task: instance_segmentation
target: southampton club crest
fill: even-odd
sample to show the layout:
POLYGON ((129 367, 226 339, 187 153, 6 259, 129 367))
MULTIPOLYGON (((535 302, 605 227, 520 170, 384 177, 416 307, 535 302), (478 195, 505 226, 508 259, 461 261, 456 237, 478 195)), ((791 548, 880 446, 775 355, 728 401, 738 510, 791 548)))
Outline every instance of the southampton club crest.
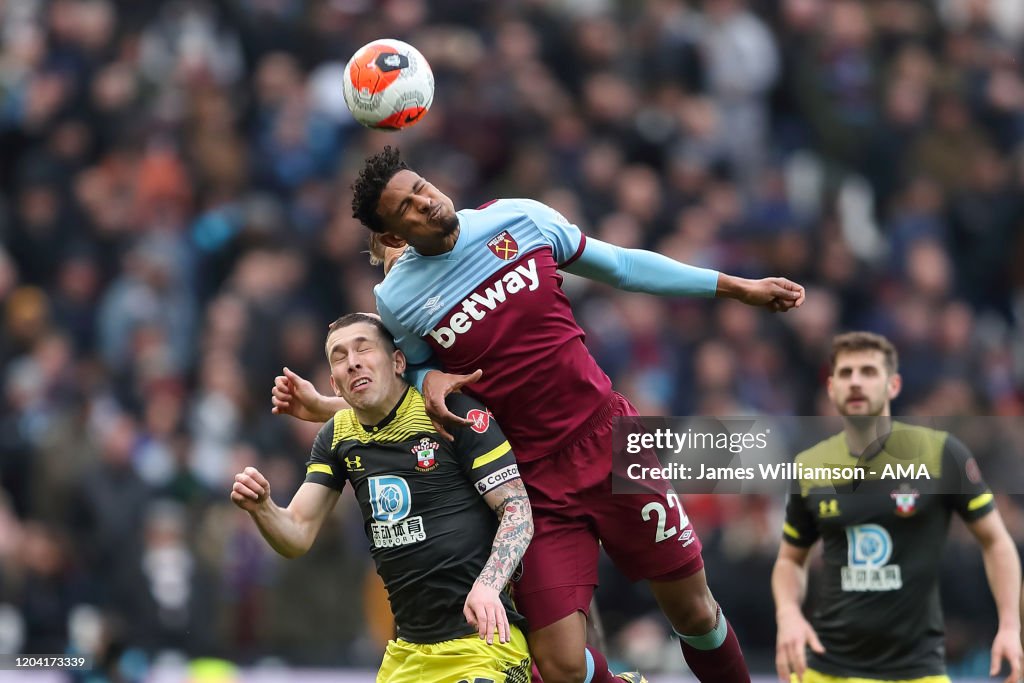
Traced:
POLYGON ((917 500, 920 496, 919 492, 903 484, 900 488, 892 492, 891 495, 896 504, 896 515, 903 517, 910 517, 916 513, 916 508, 917 500))
POLYGON ((507 230, 500 233, 489 241, 487 243, 488 248, 499 258, 503 260, 509 261, 513 260, 517 257, 519 250, 518 244, 514 238, 510 236, 507 230))
POLYGON ((424 437, 411 450, 417 459, 416 467, 418 471, 428 472, 434 470, 438 465, 436 458, 436 453, 440 447, 438 443, 424 437))

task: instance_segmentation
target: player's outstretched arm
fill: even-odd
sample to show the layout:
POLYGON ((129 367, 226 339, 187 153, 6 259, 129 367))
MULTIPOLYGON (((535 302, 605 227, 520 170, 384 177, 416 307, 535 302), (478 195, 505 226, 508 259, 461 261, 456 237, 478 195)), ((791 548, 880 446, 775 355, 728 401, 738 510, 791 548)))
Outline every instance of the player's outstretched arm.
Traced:
POLYGON ((566 271, 608 284, 620 289, 664 296, 695 296, 731 298, 750 305, 765 307, 776 312, 783 312, 802 305, 805 294, 802 286, 785 278, 775 277, 751 280, 688 265, 659 254, 645 250, 623 248, 591 238, 586 238, 584 246, 577 259, 564 267, 566 271))
POLYGON ((272 391, 272 414, 289 415, 305 421, 324 423, 331 419, 335 413, 349 407, 342 398, 334 396, 326 396, 319 393, 311 382, 285 367, 282 375, 277 376, 272 391))
POLYGON ((270 497, 270 483, 255 467, 247 467, 241 472, 236 474, 230 496, 233 503, 250 514, 263 536, 274 550, 285 557, 292 558, 302 555, 310 548, 326 517, 334 507, 341 493, 321 484, 305 483, 298 490, 287 508, 280 508, 270 497))
POLYGON ((814 652, 823 653, 824 649, 811 625, 803 615, 802 604, 806 593, 808 548, 802 548, 783 541, 773 571, 771 580, 773 596, 776 604, 777 638, 776 663, 779 680, 788 683, 793 672, 801 682, 806 669, 806 659, 805 648, 809 645, 814 652))
POLYGON ((991 656, 990 676, 997 676, 1005 659, 1009 665, 1010 671, 1004 683, 1016 683, 1021 680, 1023 653, 1021 642, 1020 600, 1021 596, 1021 564, 1015 545, 1005 526, 998 511, 994 509, 990 513, 967 525, 981 546, 988 582, 996 603, 999 619, 998 631, 992 645, 991 656))
POLYGON ((464 613, 469 623, 477 627, 481 638, 492 645, 495 628, 499 633, 499 641, 504 644, 510 640, 510 629, 507 614, 500 598, 500 593, 507 585, 533 537, 534 529, 532 511, 524 485, 520 479, 515 479, 485 494, 483 499, 496 513, 500 520, 489 558, 468 596, 464 608, 464 613))

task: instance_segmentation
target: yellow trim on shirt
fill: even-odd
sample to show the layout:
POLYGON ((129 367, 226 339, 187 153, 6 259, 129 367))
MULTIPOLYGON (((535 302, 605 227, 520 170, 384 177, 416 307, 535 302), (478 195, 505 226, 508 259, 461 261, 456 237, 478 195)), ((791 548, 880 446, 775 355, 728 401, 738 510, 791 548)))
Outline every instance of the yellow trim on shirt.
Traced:
POLYGON ((984 493, 971 500, 968 504, 968 511, 974 511, 984 506, 994 499, 992 493, 984 493))
POLYGON ((477 458, 473 461, 472 470, 494 461, 511 450, 510 444, 506 440, 498 446, 477 458))

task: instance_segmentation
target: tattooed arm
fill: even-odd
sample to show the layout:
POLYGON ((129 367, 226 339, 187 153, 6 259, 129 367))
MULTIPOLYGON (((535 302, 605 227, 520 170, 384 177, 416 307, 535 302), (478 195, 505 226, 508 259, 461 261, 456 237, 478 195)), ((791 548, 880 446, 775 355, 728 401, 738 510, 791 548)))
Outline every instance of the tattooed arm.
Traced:
POLYGON ((495 630, 499 631, 499 642, 504 643, 509 641, 509 626, 506 612, 500 600, 500 593, 504 589, 522 558, 533 536, 534 530, 532 512, 525 488, 520 479, 515 479, 485 494, 483 498, 499 517, 499 525, 492 547, 490 556, 467 598, 464 609, 464 613, 469 623, 477 626, 481 638, 492 644, 495 630))
POLYGON ((477 581, 500 591, 504 589, 522 558, 533 536, 534 530, 531 506, 523 482, 519 479, 515 479, 484 495, 484 500, 499 517, 499 525, 492 548, 491 554, 477 581))

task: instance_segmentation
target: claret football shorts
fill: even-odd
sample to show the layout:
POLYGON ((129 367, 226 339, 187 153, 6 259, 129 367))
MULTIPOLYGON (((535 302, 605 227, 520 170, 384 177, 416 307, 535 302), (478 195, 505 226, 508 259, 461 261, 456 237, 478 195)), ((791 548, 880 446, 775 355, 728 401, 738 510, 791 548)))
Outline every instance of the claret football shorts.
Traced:
POLYGON ((615 393, 607 405, 588 423, 594 429, 562 451, 518 466, 530 497, 536 532, 523 561, 523 572, 514 589, 517 608, 527 619, 531 630, 543 628, 577 611, 587 613, 598 578, 599 544, 603 547, 620 571, 631 580, 674 580, 688 577, 702 569, 701 544, 671 486, 663 481, 631 481, 629 487, 638 493, 612 493, 614 478, 622 475, 612 468, 612 437, 615 418, 639 415, 625 397, 615 393))

